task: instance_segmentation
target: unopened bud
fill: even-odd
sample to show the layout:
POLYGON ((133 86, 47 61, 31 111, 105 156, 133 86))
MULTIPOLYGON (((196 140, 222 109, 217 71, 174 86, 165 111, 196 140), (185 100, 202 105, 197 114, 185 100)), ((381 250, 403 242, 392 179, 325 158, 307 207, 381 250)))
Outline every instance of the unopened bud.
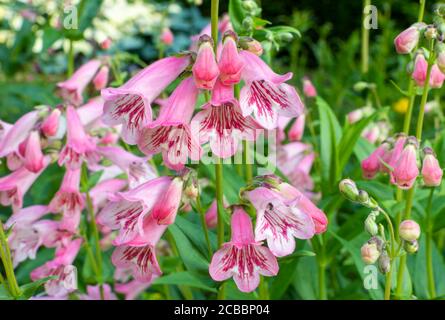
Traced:
POLYGON ((253 30, 253 23, 254 23, 252 18, 249 16, 243 19, 242 24, 243 28, 247 31, 249 31, 253 30))
POLYGON ((279 34, 279 39, 284 42, 289 42, 293 40, 293 35, 291 33, 287 32, 283 32, 279 34))
POLYGON ((377 235, 378 231, 378 227, 375 221, 375 216, 372 212, 366 219, 365 222, 365 230, 372 236, 373 236, 377 235))
POLYGON ((419 226, 418 223, 412 220, 405 220, 403 221, 402 221, 399 227, 399 234, 402 239, 406 241, 412 241, 417 240, 420 236, 421 231, 419 226))
POLYGON ((243 49, 248 51, 258 56, 261 56, 263 52, 263 48, 260 42, 250 37, 245 37, 245 36, 239 38, 239 46, 243 49))
POLYGON ((358 198, 359 194, 359 191, 354 181, 350 179, 343 179, 339 184, 339 189, 342 194, 349 200, 356 202, 358 198))
POLYGON ((436 39, 438 34, 436 28, 432 26, 428 26, 424 34, 426 38, 430 40, 432 39, 436 39))
POLYGON ((380 251, 378 249, 377 245, 374 243, 369 243, 369 242, 364 244, 361 248, 361 257, 365 264, 373 264, 376 262, 380 255, 380 251))
POLYGON ((436 60, 437 65, 441 71, 442 72, 444 73, 445 71, 445 51, 442 51, 438 53, 436 60))
POLYGON ((404 250, 409 254, 413 254, 417 252, 419 248, 419 245, 417 240, 413 240, 415 241, 404 241, 404 250))
POLYGON ((389 272, 391 268, 391 262, 389 257, 386 252, 385 252, 381 254, 378 260, 378 266, 381 273, 385 274, 389 272))
POLYGON ((385 243, 383 239, 379 236, 374 236, 367 242, 370 244, 376 244, 377 248, 380 253, 383 252, 385 245, 385 243))
POLYGON ((255 12, 258 7, 255 1, 251 0, 246 0, 242 2, 242 8, 249 12, 255 12))
POLYGON ((355 83, 353 87, 354 91, 355 91, 359 92, 364 90, 368 88, 369 86, 369 84, 368 83, 363 81, 358 81, 360 82, 355 83))

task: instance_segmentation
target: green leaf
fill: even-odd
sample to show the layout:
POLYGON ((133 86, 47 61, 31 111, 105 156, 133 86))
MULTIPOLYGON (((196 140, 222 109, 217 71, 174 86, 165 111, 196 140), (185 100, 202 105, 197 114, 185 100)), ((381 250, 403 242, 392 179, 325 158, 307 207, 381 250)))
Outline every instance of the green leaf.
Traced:
POLYGON ((216 293, 217 291, 215 288, 210 286, 212 282, 210 281, 205 281, 208 279, 195 274, 189 271, 182 272, 176 272, 168 275, 162 276, 154 280, 153 284, 159 284, 184 286, 193 287, 197 288, 216 293))
POLYGON ((26 300, 32 297, 39 287, 43 285, 48 281, 57 278, 57 276, 49 276, 27 284, 23 285, 20 287, 22 294, 20 298, 21 299, 26 299, 26 300))
POLYGON ((297 259, 303 257, 312 257, 316 256, 316 253, 312 251, 306 250, 299 250, 290 255, 284 257, 279 261, 282 262, 289 262, 297 259))
POLYGON ((270 27, 266 29, 275 33, 283 33, 285 32, 297 35, 299 37, 301 37, 301 33, 295 28, 290 26, 273 26, 275 27, 270 27))
POLYGON ((242 0, 230 0, 229 2, 228 9, 230 20, 233 26, 235 31, 238 33, 242 33, 243 29, 242 24, 243 21, 246 16, 245 12, 242 6, 242 0))
MULTIPOLYGON (((208 251, 207 246, 204 235, 204 232, 201 224, 197 224, 189 221, 183 217, 178 215, 176 218, 175 223, 183 232, 183 233, 187 235, 192 243, 199 249, 200 253, 204 255, 204 256, 208 255, 208 251)), ((209 237, 214 250, 217 246, 217 241, 215 233, 209 231, 209 237)), ((192 213, 197 215, 199 213, 192 213)))
POLYGON ((12 297, 7 289, 6 287, 5 289, 5 285, 4 283, 0 283, 0 300, 13 300, 13 297, 12 297))

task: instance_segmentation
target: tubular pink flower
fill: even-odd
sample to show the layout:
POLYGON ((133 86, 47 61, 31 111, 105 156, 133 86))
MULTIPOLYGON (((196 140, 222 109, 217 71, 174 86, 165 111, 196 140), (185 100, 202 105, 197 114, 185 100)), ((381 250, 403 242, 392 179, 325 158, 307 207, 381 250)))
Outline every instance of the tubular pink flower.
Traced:
POLYGON ((164 28, 160 36, 160 41, 165 45, 169 46, 173 44, 174 40, 174 36, 172 32, 169 28, 164 28))
POLYGON ((219 70, 218 65, 216 61, 215 54, 213 48, 213 42, 211 38, 207 35, 202 35, 199 40, 199 47, 196 59, 194 64, 192 68, 193 77, 195 81, 196 86, 200 89, 204 89, 211 90, 213 87, 219 75, 219 70))
POLYGON ((24 160, 22 156, 21 156, 19 152, 13 152, 8 154, 6 159, 7 163, 7 166, 10 171, 14 171, 22 167, 23 165, 24 160))
POLYGON ((113 230, 119 229, 119 234, 114 241, 114 245, 121 245, 126 244, 135 239, 138 234, 143 234, 143 228, 144 218, 151 212, 154 205, 162 198, 171 183, 171 178, 167 177, 161 177, 149 181, 135 188, 125 192, 119 192, 110 197, 110 201, 100 212, 97 217, 97 222, 113 230))
POLYGON ((233 277, 235 283, 240 291, 245 292, 252 292, 258 287, 260 278, 259 275, 268 276, 275 276, 278 272, 279 267, 276 258, 268 248, 255 241, 252 229, 252 223, 246 212, 240 207, 236 207, 231 219, 231 228, 232 232, 231 241, 223 245, 213 256, 209 268, 210 276, 216 281, 223 281, 233 277))
POLYGON ((192 121, 192 128, 199 130, 200 143, 203 144, 210 141, 210 146, 213 153, 220 158, 229 158, 237 152, 239 141, 243 139, 254 141, 260 132, 258 131, 263 128, 250 116, 243 116, 239 107, 238 101, 233 97, 233 87, 225 86, 218 81, 215 85, 212 95, 212 100, 203 106, 203 110, 196 114, 192 121))
POLYGON ((381 162, 384 157, 384 155, 388 152, 390 147, 389 143, 385 142, 383 142, 380 146, 373 151, 369 157, 363 160, 361 164, 363 175, 364 178, 369 179, 373 179, 375 176, 379 171, 382 165, 381 162))
POLYGON ((93 80, 93 83, 96 90, 100 90, 106 87, 107 83, 108 83, 109 73, 109 67, 106 65, 105 65, 101 67, 96 75, 93 80))
POLYGON ((90 60, 75 71, 71 78, 63 82, 59 82, 57 85, 59 95, 67 102, 76 106, 80 105, 83 101, 82 93, 90 81, 91 81, 98 70, 101 64, 100 60, 90 60))
POLYGON ((417 153, 416 148, 413 144, 408 144, 403 150, 398 160, 393 172, 394 183, 402 189, 410 189, 416 180, 419 173, 419 170, 417 164, 417 153))
POLYGON ((24 159, 24 165, 26 169, 34 173, 39 172, 44 166, 44 156, 41 149, 39 132, 35 131, 32 131, 29 136, 26 142, 25 154, 24 159))
POLYGON ((383 154, 382 159, 385 163, 389 165, 389 168, 385 165, 382 162, 381 170, 390 174, 391 175, 391 179, 393 179, 392 174, 392 169, 394 169, 404 148, 406 140, 406 136, 402 135, 398 137, 397 137, 396 141, 394 145, 393 149, 383 154))
POLYGON ((244 60, 240 56, 238 50, 236 41, 237 41, 235 32, 230 31, 224 35, 222 52, 221 53, 218 63, 220 74, 220 81, 225 85, 230 85, 235 84, 239 82, 241 77, 241 72, 244 66, 244 60))
POLYGON ((432 67, 431 71, 430 80, 430 87, 433 88, 441 88, 445 79, 445 75, 441 72, 437 64, 434 64, 432 67))
POLYGON ((298 116, 294 123, 289 130, 288 135, 290 141, 300 141, 302 138, 304 133, 305 123, 305 114, 300 114, 302 115, 298 116))
POLYGON ((59 127, 59 123, 61 114, 61 111, 57 108, 52 110, 50 114, 42 123, 40 129, 43 134, 47 137, 52 137, 56 135, 58 131, 59 127))
POLYGON ((118 88, 106 88, 101 91, 102 96, 105 100, 103 121, 109 125, 114 125, 123 124, 123 129, 122 135, 125 142, 129 144, 136 144, 139 131, 152 119, 151 103, 156 99, 167 86, 181 74, 188 65, 190 61, 189 56, 181 57, 170 57, 159 60, 140 71, 123 85, 118 88))
POLYGON ((129 181, 129 185, 131 189, 136 187, 152 179, 156 178, 156 174, 154 170, 147 162, 146 158, 139 157, 131 153, 126 151, 120 147, 114 146, 108 146, 104 147, 98 147, 98 152, 104 157, 110 160, 114 164, 118 166, 121 170, 127 174, 129 181))
POLYGON ((307 77, 303 78, 303 92, 306 97, 311 98, 315 97, 317 96, 317 92, 316 89, 312 83, 307 77))
POLYGON ((246 84, 242 89, 240 95, 240 105, 244 116, 254 113, 255 117, 260 124, 267 129, 273 129, 277 127, 278 114, 288 117, 296 117, 300 115, 304 112, 304 105, 295 89, 291 86, 285 83, 292 77, 292 73, 288 73, 284 75, 279 75, 273 72, 266 63, 254 54, 247 51, 241 51, 240 55, 244 59, 245 65, 242 73, 242 77, 246 84))
POLYGON ((423 54, 422 55, 421 53, 416 55, 414 66, 414 70, 412 74, 412 77, 418 86, 423 87, 426 79, 428 64, 423 54))
POLYGON ((86 134, 76 110, 72 106, 68 106, 66 113, 67 113, 67 140, 66 144, 62 150, 58 162, 61 167, 65 163, 67 168, 75 170, 74 169, 80 168, 83 160, 88 160, 91 162, 96 162, 99 160, 96 151, 96 146, 91 137, 86 134))
POLYGON ((402 54, 407 54, 411 52, 417 46, 419 39, 420 33, 417 27, 415 26, 411 26, 400 33, 394 40, 395 50, 396 48, 397 53, 402 54))
POLYGON ((98 97, 91 98, 87 103, 80 107, 76 109, 79 118, 81 123, 85 128, 90 126, 102 117, 103 112, 104 100, 101 96, 96 96, 98 97))
POLYGON ((443 172, 436 157, 435 157, 433 153, 427 153, 424 158, 423 160, 422 171, 421 170, 423 180, 425 185, 425 186, 434 187, 439 186, 441 183, 443 172))
POLYGON ((174 170, 181 170, 187 162, 188 158, 195 160, 199 160, 202 152, 199 143, 192 134, 189 124, 194 110, 198 94, 198 90, 194 84, 193 79, 190 77, 181 82, 169 98, 165 105, 161 109, 159 117, 153 122, 147 125, 141 132, 138 141, 138 146, 142 152, 150 156, 162 152, 164 162, 167 167, 174 170))
POLYGON ((181 203, 184 181, 178 177, 173 180, 168 188, 158 201, 157 201, 152 210, 152 217, 156 220, 158 224, 162 225, 166 225, 173 224, 175 220, 177 212, 181 203))
POLYGON ((257 219, 255 231, 255 241, 261 241, 267 239, 268 246, 273 254, 278 257, 289 255, 295 250, 295 242, 294 237, 301 239, 309 239, 313 237, 315 233, 315 225, 310 215, 294 206, 294 201, 290 201, 284 198, 278 193, 263 187, 259 187, 247 193, 248 198, 255 207, 257 214, 257 219))

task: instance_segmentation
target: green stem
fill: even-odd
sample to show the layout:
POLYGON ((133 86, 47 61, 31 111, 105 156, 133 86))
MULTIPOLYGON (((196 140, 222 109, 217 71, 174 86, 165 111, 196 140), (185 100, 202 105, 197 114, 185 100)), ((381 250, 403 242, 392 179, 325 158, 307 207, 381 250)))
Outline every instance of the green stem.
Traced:
POLYGON ((434 274, 433 264, 432 249, 432 241, 433 243, 432 234, 432 227, 433 229, 432 220, 432 204, 433 196, 435 188, 431 188, 430 195, 428 200, 428 204, 426 212, 426 264, 427 272, 428 286, 428 290, 430 295, 430 299, 435 299, 436 295, 435 283, 434 274))
POLYGON ((378 209, 384 216, 387 222, 389 228, 390 238, 390 252, 389 252, 391 264, 390 266, 390 270, 388 272, 385 277, 385 288, 384 299, 387 300, 391 300, 392 275, 394 267, 394 261, 396 257, 396 253, 395 244, 396 244, 395 237, 394 228, 391 219, 387 213, 381 208, 379 207, 378 209))
POLYGON ((71 77, 74 71, 74 40, 70 39, 69 40, 69 49, 68 53, 67 70, 67 76, 68 78, 71 77))
POLYGON ((418 22, 422 22, 423 20, 425 6, 426 0, 419 0, 419 9, 418 18, 418 22))
POLYGON ((245 175, 245 179, 248 185, 249 184, 251 183, 253 179, 253 175, 252 164, 247 162, 249 161, 248 157, 249 153, 249 148, 247 140, 243 140, 242 145, 243 143, 243 160, 245 175))
POLYGON ((21 291, 18 285, 15 275, 9 247, 7 239, 4 231, 2 222, 0 220, 0 255, 6 275, 9 287, 9 291, 14 298, 18 298, 21 294, 21 291))
POLYGON ((218 41, 218 24, 219 4, 219 0, 211 0, 211 34, 214 44, 214 50, 215 54, 217 53, 218 41))
MULTIPOLYGON (((363 10, 362 26, 362 31, 361 52, 361 71, 363 75, 367 74, 369 70, 369 29, 365 27, 364 23, 366 16, 366 15, 363 10)), ((371 4, 371 0, 363 0, 363 9, 368 6, 371 4)))
POLYGON ((209 233, 207 225, 205 218, 205 213, 203 210, 202 205, 201 207, 200 193, 198 193, 196 200, 196 206, 198 213, 199 213, 201 222, 204 232, 205 239, 208 250, 208 257, 211 258, 212 256, 212 249, 210 241, 209 233))
POLYGON ((391 293, 392 277, 393 269, 393 265, 391 262, 391 266, 389 271, 385 276, 385 285, 384 300, 391 300, 391 293))

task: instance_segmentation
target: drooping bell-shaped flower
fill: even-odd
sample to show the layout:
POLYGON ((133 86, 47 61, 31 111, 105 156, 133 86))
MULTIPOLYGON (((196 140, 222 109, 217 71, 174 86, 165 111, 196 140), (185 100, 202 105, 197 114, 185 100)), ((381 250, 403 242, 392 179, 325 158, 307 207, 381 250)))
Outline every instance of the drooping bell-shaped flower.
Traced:
POLYGON ((382 163, 381 170, 390 174, 391 175, 391 179, 393 179, 392 174, 392 169, 394 169, 404 148, 405 144, 407 140, 406 136, 403 134, 399 134, 396 138, 393 148, 382 156, 382 163))
POLYGON ((303 80, 303 92, 306 97, 311 98, 312 98, 317 96, 317 92, 316 89, 310 80, 306 77, 304 77, 303 80))
POLYGON ((430 80, 430 87, 433 88, 441 88, 445 79, 445 75, 441 72, 437 64, 434 64, 432 67, 431 71, 430 80))
POLYGON ((93 83, 96 90, 100 90, 106 87, 107 83, 108 83, 109 73, 109 67, 106 65, 105 65, 101 67, 96 75, 93 80, 93 83))
POLYGON ((394 40, 395 50, 396 48, 397 53, 402 54, 407 54, 413 51, 413 49, 417 46, 419 39, 420 33, 419 28, 415 25, 414 25, 410 27, 401 32, 394 40))
POLYGON ((128 243, 132 240, 139 234, 143 234, 143 226, 144 218, 151 212, 154 205, 160 200, 167 190, 171 183, 171 178, 167 177, 161 177, 149 181, 135 188, 125 192, 119 192, 109 198, 110 202, 101 210, 97 217, 97 222, 113 230, 119 230, 119 234, 114 241, 114 245, 122 245, 128 243))
POLYGON ((443 172, 436 157, 435 156, 433 150, 430 148, 425 148, 424 150, 425 156, 423 160, 422 171, 421 170, 423 181, 425 186, 434 187, 439 186, 441 183, 443 172))
POLYGON ((163 90, 183 72, 188 65, 190 60, 188 55, 180 57, 168 57, 157 61, 142 70, 134 76, 119 88, 106 88, 101 91, 101 95, 105 100, 103 121, 109 125, 115 125, 122 124, 123 128, 122 135, 125 142, 129 144, 136 144, 139 131, 148 123, 152 120, 152 116, 151 103, 161 94, 163 90))
POLYGON ((181 170, 187 162, 188 158, 195 160, 199 160, 201 156, 201 150, 199 142, 192 133, 189 125, 195 106, 198 94, 198 90, 195 85, 191 76, 181 82, 161 109, 159 117, 154 122, 150 123, 142 130, 138 140, 138 145, 141 151, 150 156, 160 152, 162 152, 164 162, 167 167, 174 170, 181 170))
POLYGON ((196 59, 194 64, 192 68, 193 77, 196 85, 199 89, 204 89, 211 90, 213 87, 219 75, 220 71, 217 64, 213 47, 213 40, 207 35, 202 35, 199 39, 199 47, 196 59))
POLYGON ((101 155, 109 160, 120 168, 127 174, 129 181, 130 188, 134 188, 138 186, 143 183, 155 178, 157 176, 154 170, 147 162, 146 158, 139 157, 131 153, 126 151, 120 147, 114 146, 108 146, 104 147, 98 147, 98 151, 101 155))
POLYGON ((200 144, 210 142, 210 148, 215 155, 221 158, 227 158, 232 156, 237 152, 239 143, 243 139, 254 141, 262 128, 251 116, 243 116, 237 100, 234 98, 232 86, 224 86, 219 80, 213 89, 211 101, 203 106, 203 110, 196 114, 192 121, 192 129, 199 129, 200 144))
POLYGON ((231 219, 231 241, 225 244, 213 255, 209 269, 210 276, 216 281, 223 281, 233 277, 235 283, 240 291, 245 292, 252 292, 258 287, 260 279, 260 275, 267 276, 275 276, 278 272, 279 267, 276 258, 268 248, 255 241, 252 229, 252 223, 247 213, 240 207, 236 207, 231 219))
POLYGON ((424 86, 425 81, 426 79, 428 64, 423 54, 421 53, 420 53, 416 56, 414 64, 414 69, 412 75, 413 80, 416 82, 417 86, 421 86, 420 87, 424 86))
POLYGON ((315 233, 315 226, 311 217, 308 213, 298 209, 294 204, 294 200, 288 200, 283 197, 277 192, 263 187, 259 187, 247 193, 247 197, 251 201, 255 208, 257 213, 257 219, 255 231, 255 241, 267 240, 268 246, 274 255, 279 257, 291 254, 295 249, 295 242, 294 237, 301 239, 309 239, 313 237, 315 233))
POLYGON ((300 115, 304 112, 304 106, 294 87, 284 83, 292 77, 292 73, 288 73, 284 75, 279 75, 272 71, 266 63, 257 56, 247 51, 241 51, 240 55, 244 58, 245 65, 242 72, 242 79, 247 83, 242 89, 240 95, 240 105, 244 116, 250 115, 253 112, 256 119, 261 125, 267 129, 273 129, 277 127, 278 118, 278 114, 288 117, 296 117, 300 115))
POLYGON ((29 136, 26 142, 25 152, 24 159, 24 165, 26 169, 34 173, 39 172, 44 166, 44 156, 41 149, 40 138, 38 131, 32 131, 29 136))
POLYGON ((394 179, 394 183, 401 189, 410 189, 413 185, 416 179, 419 174, 419 170, 417 164, 417 149, 416 144, 408 143, 404 148, 394 168, 392 175, 394 179))
POLYGON ((163 225, 168 225, 174 223, 176 215, 181 203, 184 181, 179 177, 173 179, 169 187, 168 188, 158 201, 157 201, 152 210, 152 217, 156 220, 158 224, 163 225))
POLYGON ((47 137, 52 137, 56 135, 58 131, 59 127, 59 123, 61 115, 61 111, 57 108, 52 110, 48 117, 43 121, 40 127, 41 132, 47 137))
POLYGON ((305 114, 301 114, 301 115, 297 117, 297 118, 289 130, 288 135, 290 141, 300 141, 302 138, 304 133, 305 123, 305 114))
POLYGON ((91 81, 101 65, 101 61, 94 59, 96 60, 91 60, 83 65, 78 69, 74 73, 71 78, 63 82, 59 82, 57 85, 59 94, 67 103, 72 104, 76 106, 80 105, 83 101, 82 95, 84 90, 90 81, 91 81))
POLYGON ((223 38, 223 46, 220 57, 218 63, 220 74, 219 78, 221 82, 225 85, 230 85, 235 84, 239 82, 241 78, 241 72, 244 66, 244 60, 240 57, 237 46, 237 38, 236 34, 232 31, 227 31, 223 38))
POLYGON ((62 150, 58 162, 61 167, 64 163, 68 169, 78 169, 84 160, 87 160, 91 162, 98 162, 98 156, 96 150, 96 146, 91 137, 87 135, 80 121, 80 119, 76 111, 72 106, 68 106, 66 111, 67 125, 67 139, 66 144, 62 150))
POLYGON ((363 175, 364 178, 369 179, 373 179, 380 169, 382 165, 381 161, 383 160, 384 156, 390 149, 390 144, 386 141, 385 141, 371 153, 368 158, 364 159, 361 164, 363 175))

